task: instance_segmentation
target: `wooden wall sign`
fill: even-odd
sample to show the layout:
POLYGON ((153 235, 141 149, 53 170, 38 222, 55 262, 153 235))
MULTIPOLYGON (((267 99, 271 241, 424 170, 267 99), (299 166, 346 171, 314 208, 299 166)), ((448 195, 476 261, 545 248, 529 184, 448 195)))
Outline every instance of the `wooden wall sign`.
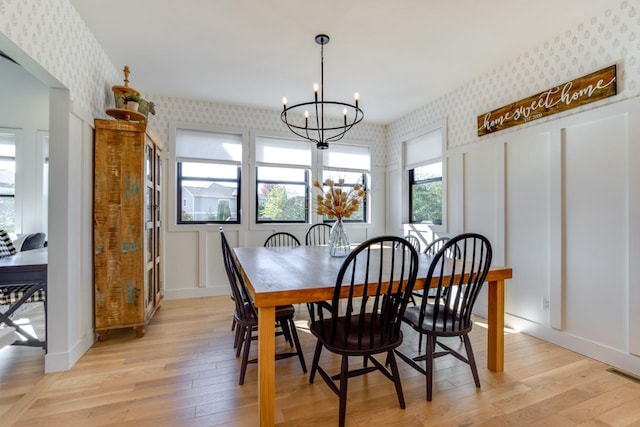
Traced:
POLYGON ((617 91, 616 78, 616 64, 560 85, 524 99, 502 107, 477 117, 478 137, 515 126, 531 121, 572 109, 616 95, 617 91))

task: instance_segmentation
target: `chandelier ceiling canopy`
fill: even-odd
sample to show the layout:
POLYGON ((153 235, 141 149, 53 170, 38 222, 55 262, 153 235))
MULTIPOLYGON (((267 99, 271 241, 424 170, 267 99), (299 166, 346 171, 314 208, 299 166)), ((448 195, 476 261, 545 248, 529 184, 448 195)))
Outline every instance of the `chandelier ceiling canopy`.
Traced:
POLYGON ((321 80, 320 85, 314 83, 314 100, 293 105, 287 107, 287 98, 283 97, 283 110, 281 114, 281 119, 294 134, 316 144, 318 149, 327 149, 330 142, 340 141, 352 127, 361 122, 364 116, 363 112, 359 105, 359 93, 354 93, 354 104, 335 101, 328 101, 324 99, 324 46, 329 43, 329 35, 320 34, 315 37, 315 42, 321 46, 321 80), (342 108, 342 120, 338 119, 340 112, 342 108))

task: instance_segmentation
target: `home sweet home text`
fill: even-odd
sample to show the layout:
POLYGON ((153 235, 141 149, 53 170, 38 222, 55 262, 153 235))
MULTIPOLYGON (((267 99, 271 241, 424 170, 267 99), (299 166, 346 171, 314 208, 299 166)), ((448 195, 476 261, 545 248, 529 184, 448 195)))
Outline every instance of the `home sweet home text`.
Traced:
POLYGON ((570 81, 527 98, 478 116, 477 121, 478 136, 485 135, 568 110, 616 95, 617 91, 616 78, 616 64, 571 81, 570 81))

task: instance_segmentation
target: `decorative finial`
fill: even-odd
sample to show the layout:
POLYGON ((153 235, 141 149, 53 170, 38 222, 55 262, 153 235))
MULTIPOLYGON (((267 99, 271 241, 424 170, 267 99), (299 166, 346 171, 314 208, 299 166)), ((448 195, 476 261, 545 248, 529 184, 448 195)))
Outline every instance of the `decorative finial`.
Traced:
POLYGON ((124 77, 125 75, 124 82, 124 86, 127 87, 128 87, 129 80, 128 79, 130 73, 130 69, 129 69, 128 65, 125 65, 124 70, 124 77))

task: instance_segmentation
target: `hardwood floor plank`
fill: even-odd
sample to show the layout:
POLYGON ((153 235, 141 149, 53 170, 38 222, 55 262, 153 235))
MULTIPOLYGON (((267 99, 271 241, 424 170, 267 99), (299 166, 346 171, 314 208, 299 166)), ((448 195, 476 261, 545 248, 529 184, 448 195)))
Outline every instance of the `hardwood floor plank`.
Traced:
MULTIPOLYGON (((136 338, 131 330, 113 330, 106 342, 97 342, 69 371, 43 375, 44 353, 40 349, 9 347, 0 352, 0 426, 102 427, 109 426, 142 427, 258 426, 257 365, 249 364, 244 386, 238 384, 240 362, 232 348, 234 335, 230 328, 233 305, 228 296, 163 301, 162 309, 156 313, 143 338, 136 338)), ((407 408, 400 410, 392 383, 378 372, 350 379, 346 423, 351 426, 499 426, 503 425, 560 426, 599 426, 640 425, 640 384, 606 371, 609 366, 521 333, 505 334, 505 372, 499 373, 486 370, 486 328, 474 327, 471 336, 482 388, 476 388, 468 366, 451 357, 436 359, 435 364, 433 402, 425 401, 425 377, 400 361, 399 367, 407 408)), ((337 424, 338 399, 320 378, 310 385, 296 358, 276 360, 276 424, 280 426, 324 426, 337 424)), ((311 364, 316 339, 308 332, 306 307, 298 306, 296 322, 307 365, 311 364)), ((325 351, 320 362, 330 372, 339 372, 340 359, 325 351)), ((407 330, 402 350, 417 355, 418 335, 407 330)), ((278 352, 289 348, 281 337, 276 337, 278 352)), ((253 342, 251 353, 255 358, 259 346, 253 342)))
POLYGON ((611 426, 623 426, 640 425, 640 399, 637 398, 626 402, 594 418, 611 426))
MULTIPOLYGON (((601 392, 592 398, 571 407, 560 412, 561 415, 577 423, 586 421, 593 418, 596 418, 612 410, 614 410, 627 402, 640 399, 640 390, 636 387, 630 385, 620 384, 619 378, 618 381, 613 381, 609 384, 618 384, 615 388, 605 392, 601 392)), ((601 384, 608 378, 602 378, 597 384, 601 384)), ((584 390, 586 388, 580 387, 584 390)))

